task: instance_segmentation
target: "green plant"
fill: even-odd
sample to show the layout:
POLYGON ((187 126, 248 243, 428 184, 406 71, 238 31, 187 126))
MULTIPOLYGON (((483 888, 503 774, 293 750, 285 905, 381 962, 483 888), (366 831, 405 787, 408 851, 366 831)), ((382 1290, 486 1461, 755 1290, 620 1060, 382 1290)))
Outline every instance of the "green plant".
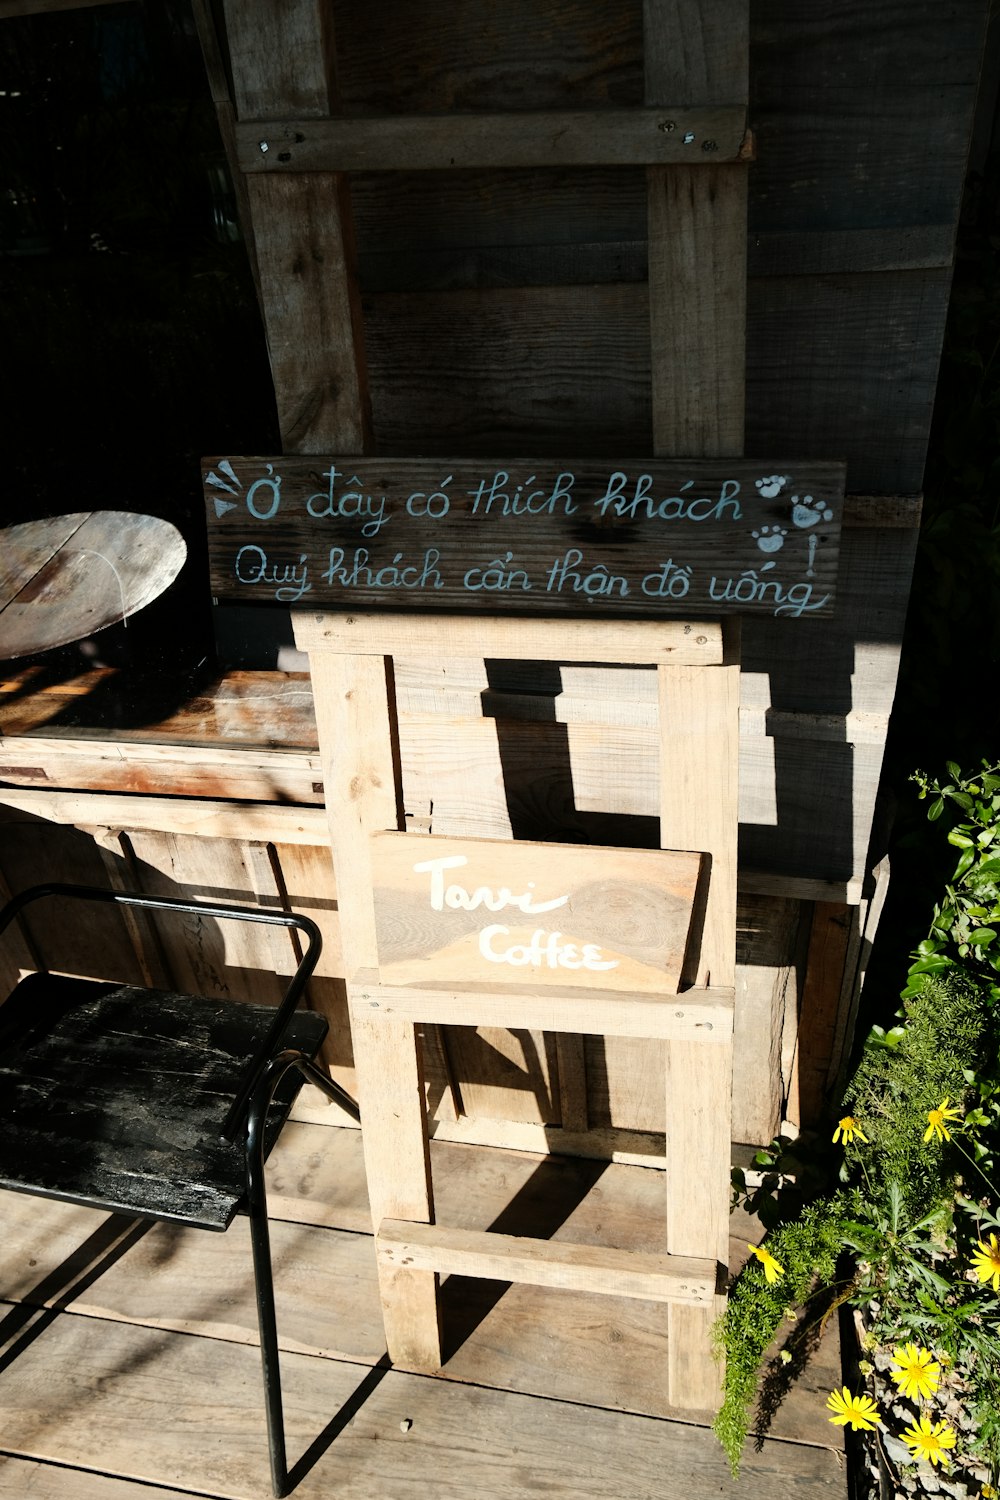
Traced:
MULTIPOLYGON (((920 799, 932 798, 927 814, 929 822, 939 820, 950 801, 963 817, 948 830, 947 841, 960 851, 955 870, 934 912, 929 935, 919 944, 903 996, 919 994, 928 977, 964 963, 1000 976, 1000 766, 983 762, 981 773, 964 778, 956 762, 948 762, 949 782, 938 782, 917 771, 911 779, 917 784, 920 799)), ((994 981, 990 992, 994 999, 1000 998, 1000 987, 994 981)))
MULTIPOLYGON (((948 837, 960 852, 956 869, 934 913, 931 933, 915 954, 895 1026, 871 1029, 830 1138, 789 1147, 778 1141, 757 1157, 765 1175, 753 1191, 737 1176, 736 1198, 758 1214, 768 1230, 765 1250, 754 1256, 737 1279, 717 1332, 726 1359, 725 1398, 715 1428, 736 1473, 764 1356, 786 1318, 814 1323, 842 1302, 861 1309, 867 1327, 865 1372, 874 1396, 835 1392, 828 1402, 834 1422, 870 1431, 882 1426, 898 1462, 952 1466, 995 1481, 1000 1464, 1000 1299, 1000 1239, 994 1165, 1000 1145, 1000 1083, 997 1076, 998 1020, 994 937, 975 937, 1000 917, 1000 860, 992 851, 1000 825, 1000 779, 994 766, 968 779, 952 765, 945 785, 918 778, 935 823, 950 799, 962 816, 948 837), (935 1401, 946 1398, 961 1418, 945 1419, 935 1401)), ((789 1355, 787 1343, 770 1364, 772 1381, 789 1355)))

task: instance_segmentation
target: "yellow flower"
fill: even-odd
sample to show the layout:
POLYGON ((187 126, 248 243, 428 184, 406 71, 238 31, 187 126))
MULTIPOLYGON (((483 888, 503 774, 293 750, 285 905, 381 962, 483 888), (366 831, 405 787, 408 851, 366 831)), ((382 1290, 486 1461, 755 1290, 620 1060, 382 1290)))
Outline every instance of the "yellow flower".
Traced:
POLYGON ((951 1138, 947 1123, 961 1118, 961 1111, 949 1107, 949 1099, 945 1097, 938 1108, 930 1110, 927 1115, 928 1127, 923 1137, 924 1143, 928 1142, 935 1136, 940 1140, 950 1140, 951 1138))
POLYGON ((852 1430, 870 1430, 876 1428, 879 1420, 877 1405, 869 1395, 852 1396, 845 1385, 841 1391, 833 1391, 827 1399, 826 1407, 836 1413, 828 1419, 832 1424, 844 1426, 850 1423, 852 1430))
POLYGON ((774 1284, 780 1279, 784 1272, 784 1268, 771 1254, 765 1247, 748 1244, 748 1248, 763 1266, 767 1284, 774 1284))
POLYGON ((977 1250, 973 1252, 973 1266, 979 1281, 985 1284, 992 1280, 994 1291, 1000 1291, 1000 1248, 996 1234, 992 1232, 989 1236, 989 1244, 979 1241, 977 1250))
POLYGON ((940 1365, 932 1360, 931 1352, 910 1342, 904 1347, 894 1348, 892 1358, 897 1368, 891 1372, 891 1378, 898 1384, 901 1395, 913 1399, 927 1399, 938 1389, 940 1365))
POLYGON ((833 1142, 837 1143, 841 1136, 845 1145, 849 1144, 856 1139, 867 1143, 868 1139, 864 1134, 855 1118, 849 1115, 840 1119, 832 1138, 833 1142))
POLYGON ((955 1448, 957 1440, 954 1430, 944 1420, 934 1425, 925 1414, 919 1420, 902 1433, 902 1440, 911 1450, 913 1459, 926 1458, 932 1465, 947 1462, 946 1450, 955 1448))

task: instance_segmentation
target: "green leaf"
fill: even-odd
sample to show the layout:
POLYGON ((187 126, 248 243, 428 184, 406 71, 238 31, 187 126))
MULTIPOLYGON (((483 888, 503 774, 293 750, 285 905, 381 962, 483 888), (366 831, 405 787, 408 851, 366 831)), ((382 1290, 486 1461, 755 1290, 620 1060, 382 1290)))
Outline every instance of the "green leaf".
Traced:
POLYGON ((952 829, 947 836, 947 841, 956 847, 964 849, 970 849, 974 848, 974 842, 967 834, 963 833, 958 829, 952 829))
POLYGON ((975 851, 972 847, 963 849, 958 861, 953 876, 953 880, 957 881, 962 878, 973 864, 975 857, 975 851))
POLYGON ((983 948, 988 946, 997 938, 997 933, 995 929, 987 927, 981 927, 972 932, 969 939, 970 944, 983 948))
POLYGON ((954 780, 959 781, 962 779, 961 769, 958 763, 952 760, 947 760, 946 765, 947 772, 954 780))
POLYGON ((927 811, 927 816, 929 821, 936 821, 941 815, 944 809, 944 802, 943 798, 939 796, 931 804, 927 811))

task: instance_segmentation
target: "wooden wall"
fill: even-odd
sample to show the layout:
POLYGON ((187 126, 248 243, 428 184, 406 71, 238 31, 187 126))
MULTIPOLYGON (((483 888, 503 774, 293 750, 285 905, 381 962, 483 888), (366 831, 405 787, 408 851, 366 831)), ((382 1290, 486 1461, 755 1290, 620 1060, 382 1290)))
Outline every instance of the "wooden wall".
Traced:
MULTIPOLYGON (((741 867, 737 1138, 766 1141, 783 1115, 816 1112, 849 1030, 859 956, 878 907, 870 843, 919 518, 919 500, 986 14, 985 0, 816 4, 777 0, 750 8, 750 116, 758 151, 749 173, 746 454, 771 459, 847 459, 849 495, 836 617, 829 621, 753 620, 744 628, 741 730, 741 867), (823 1039, 801 1072, 800 1010, 803 1036, 823 1039)), ((391 172, 237 173, 252 263, 257 273, 286 451, 436 455, 651 454, 653 443, 645 174, 640 167, 414 172, 403 159, 391 172)), ((149 708, 144 729, 123 733, 80 706, 101 693, 96 681, 59 708, 16 689, 4 707, 0 873, 12 889, 47 872, 281 902, 322 913, 330 944, 312 1002, 332 1016, 331 1064, 349 1079, 350 1053, 337 964, 335 893, 322 833, 321 784, 305 683, 283 680, 298 705, 273 734, 255 676, 228 678, 170 728, 149 708)), ((216 18, 201 0, 195 6, 230 159, 255 151, 256 122, 305 117, 629 107, 643 103, 643 7, 639 0, 476 0, 475 5, 372 0, 304 0, 265 12, 258 0, 224 0, 216 18)), ((399 664, 404 781, 410 826, 444 832, 650 843, 657 796, 652 696, 643 672, 473 661, 399 664)), ((575 1149, 605 1150, 663 1126, 662 1066, 653 1048, 510 1033, 460 1033, 428 1038, 439 1130, 539 1146, 557 1125, 575 1149)), ((221 978, 219 934, 168 934, 163 924, 106 938, 33 925, 26 939, 54 967, 88 968, 109 954, 150 974, 271 991, 288 954, 236 951, 236 975, 221 978)))

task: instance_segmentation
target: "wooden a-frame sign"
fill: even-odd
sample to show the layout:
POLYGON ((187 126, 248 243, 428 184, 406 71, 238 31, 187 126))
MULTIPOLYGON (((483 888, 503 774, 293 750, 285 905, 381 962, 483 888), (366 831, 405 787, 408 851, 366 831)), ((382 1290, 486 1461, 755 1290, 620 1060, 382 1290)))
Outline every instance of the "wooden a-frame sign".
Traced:
POLYGON ((204 477, 213 596, 221 600, 338 609, 400 609, 504 614, 645 617, 739 613, 798 619, 833 613, 844 488, 843 464, 713 460, 450 460, 282 456, 206 459, 204 477))

